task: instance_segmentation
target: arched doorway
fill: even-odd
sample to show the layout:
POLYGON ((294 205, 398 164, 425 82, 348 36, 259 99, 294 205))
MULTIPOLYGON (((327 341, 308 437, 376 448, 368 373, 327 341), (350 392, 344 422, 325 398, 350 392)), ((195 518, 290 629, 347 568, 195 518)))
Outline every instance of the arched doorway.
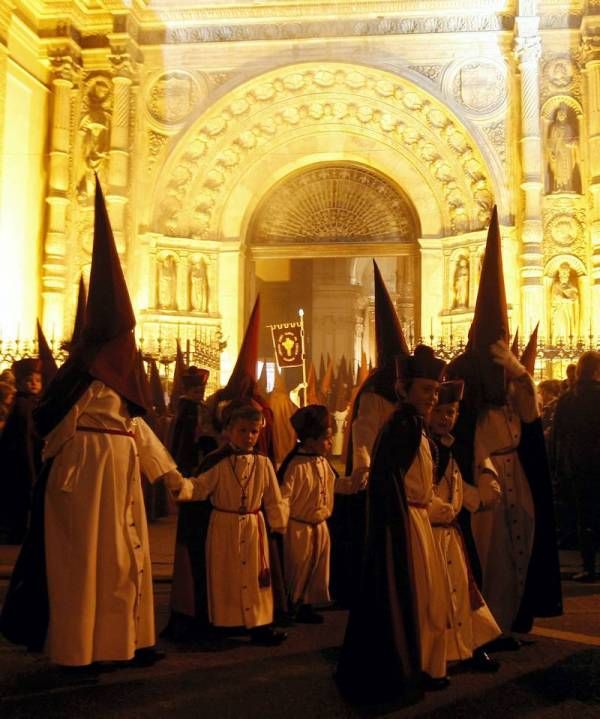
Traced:
MULTIPOLYGON (((261 293, 264 324, 291 321, 300 307, 304 310, 308 357, 317 364, 321 356, 330 356, 339 361, 343 355, 355 371, 363 352, 371 362, 375 360, 372 263, 374 246, 379 250, 378 261, 404 326, 410 328, 419 325, 419 250, 420 224, 415 209, 405 193, 390 180, 372 169, 356 163, 321 163, 292 173, 276 184, 260 202, 249 225, 247 243, 251 273, 255 279, 255 289, 261 293)), ((270 356, 269 335, 264 333, 261 349, 265 356, 270 356)))

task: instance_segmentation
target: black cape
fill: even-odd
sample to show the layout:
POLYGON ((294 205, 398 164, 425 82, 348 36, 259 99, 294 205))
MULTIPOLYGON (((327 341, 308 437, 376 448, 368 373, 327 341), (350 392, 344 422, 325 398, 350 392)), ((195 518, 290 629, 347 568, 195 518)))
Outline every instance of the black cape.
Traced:
MULTIPOLYGON (((533 545, 521 604, 512 629, 518 632, 529 632, 532 626, 534 617, 549 617, 562 615, 562 593, 560 581, 560 567, 555 522, 551 480, 541 419, 537 419, 530 423, 521 422, 521 438, 517 453, 527 479, 532 494, 535 516, 535 524, 533 545)), ((464 481, 474 485, 473 471, 476 412, 472 407, 463 407, 454 431, 455 442, 452 451, 457 461, 464 481)), ((481 570, 470 526, 470 515, 463 509, 460 520, 474 575, 481 588, 481 570)))
POLYGON ((373 449, 369 483, 366 491, 367 503, 367 524, 359 585, 350 613, 336 676, 340 689, 348 698, 361 701, 379 701, 397 700, 403 703, 412 703, 422 697, 421 677, 420 644, 412 562, 408 509, 404 486, 404 477, 417 453, 422 434, 422 421, 408 404, 395 411, 384 425, 373 449))

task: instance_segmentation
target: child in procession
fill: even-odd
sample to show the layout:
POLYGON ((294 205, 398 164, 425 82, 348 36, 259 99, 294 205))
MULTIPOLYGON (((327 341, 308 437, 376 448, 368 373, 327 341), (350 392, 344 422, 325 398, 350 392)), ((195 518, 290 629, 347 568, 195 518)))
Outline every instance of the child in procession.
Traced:
POLYGON ((350 477, 339 477, 327 458, 331 451, 333 438, 331 416, 326 406, 313 404, 300 409, 291 416, 290 421, 298 437, 298 443, 283 461, 278 473, 283 498, 289 501, 290 514, 287 530, 284 536, 284 570, 290 602, 298 622, 316 624, 323 622, 323 616, 315 611, 314 606, 329 602, 330 538, 327 521, 333 511, 334 493, 350 494, 358 491, 350 477))
POLYGON ((224 432, 227 442, 224 446, 207 456, 197 477, 187 479, 180 477, 169 482, 169 487, 179 501, 194 501, 210 499, 212 509, 206 543, 208 611, 211 624, 216 627, 244 627, 249 630, 252 642, 264 645, 277 645, 286 639, 287 634, 273 630, 273 598, 270 573, 268 539, 263 510, 273 531, 284 533, 287 522, 288 512, 287 503, 282 499, 274 470, 269 458, 254 451, 264 420, 261 410, 253 403, 246 401, 232 401, 223 411, 224 432))

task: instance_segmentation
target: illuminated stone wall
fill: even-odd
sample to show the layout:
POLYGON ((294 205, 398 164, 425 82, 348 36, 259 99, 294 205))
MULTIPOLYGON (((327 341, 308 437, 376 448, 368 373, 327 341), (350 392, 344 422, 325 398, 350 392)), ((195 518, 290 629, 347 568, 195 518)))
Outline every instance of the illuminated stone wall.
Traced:
POLYGON ((499 203, 511 324, 525 336, 539 319, 546 339, 600 332, 600 321, 591 310, 600 299, 600 53, 600 21, 584 3, 485 0, 324 2, 219 3, 154 0, 134 5, 85 0, 66 0, 59 6, 13 0, 0 12, 0 221, 3 263, 0 291, 18 298, 18 310, 2 314, 3 335, 32 335, 34 315, 40 313, 47 333, 68 334, 73 318, 78 277, 90 269, 93 172, 97 172, 105 188, 115 234, 138 315, 139 334, 148 349, 171 351, 177 335, 183 343, 229 341, 220 361, 224 380, 231 368, 256 285, 255 263, 298 258, 339 259, 348 273, 348 289, 315 297, 314 347, 330 348, 328 326, 339 302, 340 325, 350 328, 343 352, 371 351, 372 297, 365 268, 370 257, 380 258, 401 316, 415 335, 466 334, 475 300, 485 229, 493 203, 499 203), (360 181, 383 201, 359 204, 352 183, 360 181))

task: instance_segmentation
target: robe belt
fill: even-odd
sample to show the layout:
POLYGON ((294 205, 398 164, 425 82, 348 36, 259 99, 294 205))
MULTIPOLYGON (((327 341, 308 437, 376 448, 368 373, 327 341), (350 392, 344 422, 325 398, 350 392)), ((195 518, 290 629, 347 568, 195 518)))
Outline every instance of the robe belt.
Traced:
POLYGON ((420 509, 428 509, 429 505, 429 503, 424 503, 412 501, 408 501, 408 506, 420 509))
POLYGON ((494 457, 495 456, 502 456, 511 454, 517 451, 517 448, 508 448, 508 449, 493 451, 490 456, 494 457))
POLYGON ((260 508, 255 510, 248 510, 243 512, 238 510, 233 510, 221 508, 217 507, 213 505, 212 507, 214 511, 233 514, 242 516, 249 515, 257 515, 261 511, 260 508))
POLYGON ((93 427, 87 426, 79 425, 76 427, 76 431, 97 433, 115 435, 125 436, 133 438, 136 437, 132 431, 114 429, 93 427))
POLYGON ((321 524, 326 521, 325 519, 317 521, 310 521, 294 517, 290 517, 289 519, 296 522, 306 524, 312 526, 317 526, 321 524))

